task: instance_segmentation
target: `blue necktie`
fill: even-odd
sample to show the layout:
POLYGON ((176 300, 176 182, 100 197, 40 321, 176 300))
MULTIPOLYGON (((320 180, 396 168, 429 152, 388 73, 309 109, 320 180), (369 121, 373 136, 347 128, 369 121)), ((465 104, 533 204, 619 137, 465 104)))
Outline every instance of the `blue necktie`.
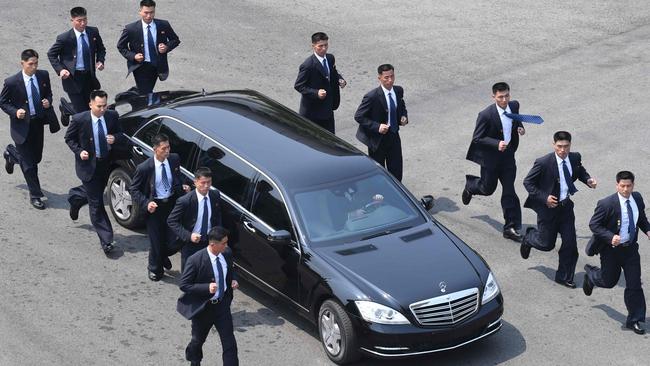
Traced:
POLYGON ((220 262, 218 255, 215 260, 218 273, 218 282, 217 297, 218 301, 223 295, 225 286, 225 282, 224 278, 223 269, 220 262))
POLYGON ((562 167, 564 176, 568 189, 568 194, 573 195, 578 191, 574 184, 572 179, 571 174, 569 171, 565 160, 563 160, 562 163, 562 167))
POLYGON ((519 114, 507 113, 508 112, 504 113, 505 116, 514 120, 522 122, 538 124, 542 124, 544 121, 541 116, 535 115, 529 115, 519 114))
POLYGON ((106 134, 105 134, 103 125, 103 121, 100 117, 100 119, 98 119, 97 127, 98 131, 97 135, 99 141, 98 142, 100 154, 99 158, 107 158, 108 156, 108 146, 106 138, 106 134))
POLYGON ((148 37, 147 44, 149 52, 150 62, 153 66, 157 66, 157 58, 156 47, 155 47, 150 27, 150 25, 147 25, 147 35, 148 37))
POLYGON ((35 111, 35 115, 40 115, 43 110, 42 104, 40 96, 38 89, 34 83, 34 80, 32 76, 30 79, 30 86, 32 98, 32 103, 35 111))
POLYGON ((201 234, 201 239, 203 240, 207 239, 208 227, 208 200, 207 195, 203 200, 203 213, 202 218, 200 236, 201 234))
POLYGON ((326 58, 323 58, 323 62, 322 63, 323 69, 325 74, 329 81, 329 79, 330 75, 328 65, 327 67, 327 62, 326 58))
POLYGON ((161 163, 161 181, 164 188, 165 188, 168 192, 171 187, 165 166, 165 164, 163 163, 161 163))
POLYGON ((632 244, 633 243, 635 242, 635 236, 636 232, 635 227, 633 212, 629 199, 627 200, 626 201, 626 205, 628 217, 628 228, 629 238, 628 243, 632 244))
POLYGON ((391 132, 396 132, 398 129, 397 119, 396 106, 393 100, 391 91, 388 93, 389 105, 390 129, 391 132))
POLYGON ((88 71, 92 70, 90 53, 89 47, 87 43, 85 38, 85 34, 82 33, 80 37, 81 37, 82 51, 84 67, 85 70, 88 71))

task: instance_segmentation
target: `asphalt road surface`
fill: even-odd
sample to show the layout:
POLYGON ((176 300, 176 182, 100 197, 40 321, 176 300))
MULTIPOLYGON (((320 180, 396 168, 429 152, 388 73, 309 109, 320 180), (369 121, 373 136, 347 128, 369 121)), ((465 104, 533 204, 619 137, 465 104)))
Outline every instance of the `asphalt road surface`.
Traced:
MULTIPOLYGON (((390 61, 396 68, 397 84, 403 85, 411 123, 401 130, 405 160, 405 183, 416 195, 433 194, 437 200, 433 215, 483 255, 498 278, 505 298, 504 326, 498 334, 459 350, 401 361, 364 360, 361 365, 650 365, 650 339, 621 329, 627 313, 623 301, 624 279, 612 290, 595 289, 591 298, 553 283, 557 254, 534 251, 526 262, 519 257, 518 244, 501 238, 499 196, 476 197, 467 208, 459 202, 465 174, 477 174, 480 168, 464 159, 477 113, 490 103, 490 85, 503 79, 511 84, 513 97, 521 102, 521 112, 543 115, 545 124, 528 127, 517 154, 519 172, 516 185, 522 203, 526 194, 521 182, 535 158, 551 151, 552 133, 562 128, 574 133, 572 150, 582 152, 585 168, 600 181, 596 191, 579 184, 575 208, 580 256, 576 281, 581 285, 584 263, 597 264, 598 259, 582 256, 589 234, 587 223, 598 199, 614 192, 614 174, 622 168, 637 173, 636 189, 650 198, 649 137, 647 129, 650 82, 650 5, 645 1, 459 1, 455 2, 336 0, 326 2, 280 1, 158 1, 157 17, 170 20, 183 43, 170 54, 170 78, 156 89, 255 89, 297 110, 300 95, 292 89, 299 63, 310 54, 310 34, 318 30, 330 34, 330 48, 348 82, 336 117, 338 135, 357 146, 353 114, 364 93, 377 85, 376 65, 390 61)), ((72 154, 63 141, 63 130, 54 136, 48 133, 40 175, 49 208, 41 212, 30 207, 23 175, 0 173, 0 365, 183 365, 184 349, 190 337, 190 323, 175 312, 178 272, 156 284, 147 280, 146 263, 148 240, 142 233, 115 227, 120 249, 112 260, 103 255, 84 208, 75 224, 68 218, 67 189, 77 184, 72 154)), ((6 77, 19 71, 19 52, 34 47, 41 55, 41 68, 50 71, 56 99, 64 94, 45 56, 56 35, 69 28, 68 9, 80 4, 88 8, 90 25, 98 26, 108 50, 106 68, 98 76, 111 97, 133 85, 132 78, 125 79, 126 65, 114 47, 123 25, 137 19, 137 1, 0 1, 0 75, 6 77)), ((329 365, 313 327, 264 294, 244 284, 232 306, 242 365, 329 365)), ((216 333, 211 335, 204 348, 206 364, 220 363, 220 347, 216 333)), ((11 143, 8 118, 0 116, 0 145, 11 143)), ((650 264, 650 241, 642 238, 640 253, 644 269, 650 264)), ((524 225, 535 224, 534 213, 524 208, 524 225)))

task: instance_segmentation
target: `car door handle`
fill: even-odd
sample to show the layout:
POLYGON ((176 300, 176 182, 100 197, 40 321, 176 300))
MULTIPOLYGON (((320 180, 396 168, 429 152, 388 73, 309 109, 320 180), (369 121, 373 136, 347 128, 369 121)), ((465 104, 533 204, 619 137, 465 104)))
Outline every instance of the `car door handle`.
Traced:
POLYGON ((256 229, 253 226, 251 222, 247 221, 243 221, 243 224, 245 228, 249 231, 253 233, 256 233, 256 229))
POLYGON ((143 150, 138 146, 134 146, 133 149, 137 154, 143 156, 144 154, 143 150))

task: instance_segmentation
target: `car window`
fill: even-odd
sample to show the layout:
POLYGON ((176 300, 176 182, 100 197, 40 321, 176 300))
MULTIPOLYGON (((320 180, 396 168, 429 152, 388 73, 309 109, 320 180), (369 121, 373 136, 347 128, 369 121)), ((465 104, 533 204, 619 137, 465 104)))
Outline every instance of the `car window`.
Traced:
POLYGON ((252 213, 274 229, 275 230, 286 230, 293 235, 293 231, 290 219, 289 219, 286 207, 279 192, 269 183, 266 180, 262 179, 257 184, 254 191, 252 205, 252 213))
POLYGON ((203 143, 199 154, 198 163, 199 167, 203 166, 212 169, 212 185, 220 191, 244 207, 245 194, 255 170, 236 156, 224 150, 212 141, 206 139, 203 143))
POLYGON ((376 174, 342 182, 338 182, 297 193, 293 196, 300 218, 309 238, 312 242, 360 240, 364 237, 390 230, 400 229, 424 223, 424 219, 408 197, 384 174, 376 174))
POLYGON ((203 137, 198 132, 179 122, 171 119, 163 119, 163 122, 159 132, 166 134, 169 138, 171 152, 179 154, 181 161, 181 166, 191 171, 193 170, 192 162, 194 154, 198 148, 197 142, 203 137))
POLYGON ((151 147, 153 138, 157 135, 160 129, 161 123, 162 125, 162 120, 158 118, 157 120, 151 121, 143 127, 133 136, 143 142, 146 146, 151 147))

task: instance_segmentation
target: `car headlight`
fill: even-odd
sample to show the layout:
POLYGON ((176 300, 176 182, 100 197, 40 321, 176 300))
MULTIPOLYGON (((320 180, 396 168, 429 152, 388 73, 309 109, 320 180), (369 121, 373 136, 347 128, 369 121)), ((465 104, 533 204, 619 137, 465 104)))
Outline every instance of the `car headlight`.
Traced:
POLYGON ((484 288, 483 296, 482 301, 482 305, 486 304, 493 299, 498 295, 500 291, 499 286, 495 278, 491 272, 490 272, 484 288))
POLYGON ((399 312, 389 307, 376 303, 368 301, 354 301, 363 319, 369 322, 384 324, 410 324, 409 320, 399 312))

